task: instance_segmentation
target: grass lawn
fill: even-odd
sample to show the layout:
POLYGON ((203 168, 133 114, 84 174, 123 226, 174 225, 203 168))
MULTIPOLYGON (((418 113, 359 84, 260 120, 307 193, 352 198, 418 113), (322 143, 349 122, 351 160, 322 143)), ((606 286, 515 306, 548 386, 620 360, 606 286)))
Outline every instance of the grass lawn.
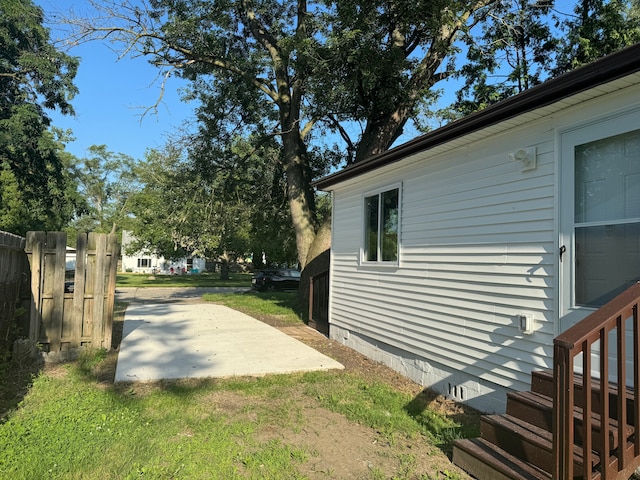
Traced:
POLYGON ((153 275, 129 273, 119 273, 116 280, 117 286, 122 287, 250 287, 252 274, 246 273, 236 273, 230 274, 230 280, 220 280, 220 275, 205 273, 190 275, 153 275))
POLYGON ((303 322, 309 314, 304 310, 298 301, 297 293, 293 292, 258 292, 253 291, 240 295, 218 294, 204 294, 202 299, 215 303, 222 304, 236 310, 265 321, 278 319, 279 324, 299 324, 303 322))
MULTIPOLYGON (((225 379, 191 379, 145 383, 112 383, 118 351, 86 351, 79 360, 59 366, 42 367, 31 377, 26 389, 17 391, 20 401, 4 387, 28 366, 6 368, 2 373, 0 393, 15 404, 0 403, 4 417, 0 426, 0 479, 257 479, 331 479, 356 478, 366 480, 468 480, 468 476, 451 464, 448 457, 453 439, 477 434, 477 422, 459 411, 443 410, 434 397, 403 391, 376 374, 370 362, 361 369, 225 379)), ((292 326, 301 325, 294 293, 207 296, 207 300, 223 303, 248 313, 292 326)), ((126 303, 116 304, 114 337, 122 325, 126 303)))

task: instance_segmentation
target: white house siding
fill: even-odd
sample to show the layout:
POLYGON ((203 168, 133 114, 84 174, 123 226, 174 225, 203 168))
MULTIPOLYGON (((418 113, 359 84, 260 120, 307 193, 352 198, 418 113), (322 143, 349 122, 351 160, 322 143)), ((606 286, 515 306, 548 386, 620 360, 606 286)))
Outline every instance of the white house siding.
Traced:
POLYGON ((392 367, 416 381, 488 412, 505 410, 506 389, 528 390, 531 370, 551 367, 553 338, 557 333, 558 278, 557 165, 555 149, 559 129, 626 104, 624 94, 613 94, 614 98, 596 99, 575 108, 576 99, 566 100, 567 109, 552 116, 540 116, 539 110, 526 115, 531 121, 522 125, 523 118, 512 119, 503 133, 489 134, 505 127, 504 123, 448 144, 416 155, 333 186, 333 226, 330 315, 331 337, 392 367), (401 207, 400 262, 398 268, 360 265, 363 231, 363 194, 400 183, 402 187, 401 207), (537 148, 537 169, 522 172, 522 164, 509 159, 509 153, 524 147, 537 148), (527 336, 519 331, 519 314, 533 313, 536 332, 527 336))
MULTIPOLYGON (((176 260, 166 260, 164 257, 153 254, 139 252, 130 256, 123 253, 122 258, 121 271, 128 272, 146 274, 171 274, 173 270, 176 274, 180 274, 189 270, 188 260, 184 258, 176 260), (139 266, 139 260, 145 259, 145 266, 139 266)), ((191 272, 196 272, 203 273, 206 269, 206 259, 195 257, 192 259, 191 272)))
MULTIPOLYGON (((129 272, 145 274, 169 274, 173 272, 179 273, 186 272, 189 268, 188 259, 184 258, 175 260, 168 260, 163 257, 150 252, 136 252, 130 255, 126 254, 126 247, 135 240, 132 233, 128 231, 122 231, 122 257, 121 270, 124 272, 129 272)), ((206 259, 198 257, 192 257, 191 271, 204 272, 206 269, 206 259)))

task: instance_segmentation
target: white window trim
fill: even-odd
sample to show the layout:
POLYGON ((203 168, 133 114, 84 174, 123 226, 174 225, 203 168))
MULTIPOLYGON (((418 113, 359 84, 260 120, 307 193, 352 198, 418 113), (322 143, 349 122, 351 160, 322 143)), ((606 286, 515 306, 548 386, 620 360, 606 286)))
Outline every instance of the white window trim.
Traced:
POLYGON ((572 145, 571 136, 585 130, 595 127, 599 128, 598 133, 590 139, 595 140, 603 139, 636 129, 632 125, 638 125, 637 121, 640 116, 640 109, 636 104, 615 109, 603 115, 596 116, 586 121, 577 121, 556 130, 555 148, 557 153, 556 161, 558 178, 556 196, 556 217, 558 221, 558 248, 564 245, 569 250, 558 263, 558 298, 557 307, 559 320, 556 327, 556 335, 566 329, 571 322, 575 323, 598 308, 576 305, 574 294, 575 288, 575 241, 573 213, 573 201, 570 206, 560 201, 563 195, 573 198, 574 186, 573 163, 568 164, 564 154, 565 147, 572 145), (569 322, 563 325, 563 318, 570 318, 569 322))
POLYGON ((369 267, 398 268, 401 262, 402 242, 402 211, 403 195, 402 182, 398 182, 364 192, 361 196, 360 202, 361 206, 361 215, 360 228, 362 229, 361 240, 359 250, 359 265, 362 267, 369 267), (394 189, 398 189, 398 236, 397 259, 394 261, 384 261, 380 260, 374 261, 370 261, 366 260, 366 250, 365 246, 367 241, 367 234, 365 226, 366 220, 366 206, 365 199, 372 196, 379 195, 383 193, 394 189))
POLYGON ((152 259, 147 257, 138 257, 137 260, 138 267, 136 268, 151 268, 152 264, 152 259))

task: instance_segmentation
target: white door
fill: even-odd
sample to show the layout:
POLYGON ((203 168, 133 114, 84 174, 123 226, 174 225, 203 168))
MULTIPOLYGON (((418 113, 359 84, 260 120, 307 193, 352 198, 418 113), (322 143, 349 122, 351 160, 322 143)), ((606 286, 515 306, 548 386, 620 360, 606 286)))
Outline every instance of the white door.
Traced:
POLYGON ((561 165, 560 243, 561 247, 560 278, 560 332, 565 330, 614 297, 640 278, 640 112, 636 111, 621 116, 563 133, 560 141, 561 165))

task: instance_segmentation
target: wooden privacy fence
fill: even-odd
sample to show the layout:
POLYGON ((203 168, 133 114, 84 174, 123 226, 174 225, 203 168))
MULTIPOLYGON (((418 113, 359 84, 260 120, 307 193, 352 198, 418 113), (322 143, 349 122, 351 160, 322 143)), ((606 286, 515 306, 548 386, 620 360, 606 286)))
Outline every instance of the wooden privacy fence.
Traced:
POLYGON ((0 353, 4 356, 10 351, 12 342, 20 333, 17 328, 21 317, 29 304, 28 300, 22 305, 21 297, 28 294, 28 264, 24 252, 25 238, 6 232, 0 232, 0 353))
MULTIPOLYGON (((40 344, 44 352, 55 352, 69 350, 84 346, 111 349, 111 343, 117 267, 120 247, 116 235, 110 234, 82 233, 78 235, 75 253, 75 266, 72 278, 67 278, 68 282, 73 281, 73 287, 65 294, 66 263, 68 257, 66 232, 28 232, 25 249, 31 270, 31 305, 28 330, 29 339, 40 344)), ((73 259, 73 253, 68 258, 73 259)))

